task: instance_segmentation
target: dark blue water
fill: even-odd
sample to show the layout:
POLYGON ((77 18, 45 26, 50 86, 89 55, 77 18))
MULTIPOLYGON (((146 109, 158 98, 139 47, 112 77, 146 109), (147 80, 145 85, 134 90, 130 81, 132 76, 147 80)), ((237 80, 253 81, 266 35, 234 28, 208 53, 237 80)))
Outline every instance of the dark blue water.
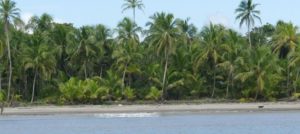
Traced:
POLYGON ((300 112, 266 112, 264 113, 217 113, 207 114, 185 113, 178 114, 174 113, 164 114, 105 114, 83 115, 64 115, 42 116, 12 116, 0 117, 0 134, 300 134, 300 112))

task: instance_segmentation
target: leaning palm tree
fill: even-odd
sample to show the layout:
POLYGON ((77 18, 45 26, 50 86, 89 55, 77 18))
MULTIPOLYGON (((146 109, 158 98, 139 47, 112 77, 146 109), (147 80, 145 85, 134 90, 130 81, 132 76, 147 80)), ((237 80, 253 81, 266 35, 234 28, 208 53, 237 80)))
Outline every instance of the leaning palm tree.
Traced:
POLYGON ((122 13, 123 12, 127 10, 132 9, 133 11, 133 19, 135 23, 136 11, 136 9, 143 10, 145 7, 142 1, 143 0, 125 0, 125 2, 122 7, 123 9, 122 13))
POLYGON ((179 30, 176 27, 176 22, 173 15, 162 12, 163 13, 157 13, 153 16, 151 17, 152 21, 152 22, 146 24, 150 26, 150 30, 148 31, 150 35, 148 37, 150 41, 151 39, 151 44, 155 45, 157 49, 158 54, 159 54, 163 53, 165 65, 164 69, 162 87, 163 94, 162 96, 164 100, 167 94, 166 88, 167 82, 167 74, 168 70, 169 60, 171 54, 175 53, 176 44, 178 37, 179 39, 180 34, 179 30))
POLYGON ((260 11, 256 9, 259 4, 255 3, 254 4, 252 0, 243 0, 235 11, 236 15, 237 13, 236 20, 240 20, 240 27, 245 24, 247 26, 248 30, 248 37, 250 48, 252 47, 251 38, 250 30, 255 24, 255 19, 259 20, 261 23, 261 18, 259 17, 260 11))
POLYGON ((14 22, 20 21, 20 16, 19 12, 21 11, 17 8, 16 9, 16 4, 14 1, 8 0, 2 0, 0 3, 0 17, 3 22, 4 26, 4 28, 6 39, 7 50, 9 63, 9 73, 7 97, 7 101, 9 100, 10 96, 11 89, 12 71, 12 61, 10 47, 9 29, 9 27, 10 25, 16 23, 14 22))

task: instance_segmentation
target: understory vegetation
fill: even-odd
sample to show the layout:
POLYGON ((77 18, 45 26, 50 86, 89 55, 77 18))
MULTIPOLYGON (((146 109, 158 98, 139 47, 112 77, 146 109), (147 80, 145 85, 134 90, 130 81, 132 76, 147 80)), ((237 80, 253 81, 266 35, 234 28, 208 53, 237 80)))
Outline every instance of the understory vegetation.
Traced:
POLYGON ((110 101, 122 101, 149 100, 153 101, 168 100, 190 100, 207 98, 222 99, 231 99, 245 101, 273 101, 283 98, 290 98, 299 99, 300 75, 300 55, 298 27, 290 22, 279 21, 275 25, 267 24, 257 27, 253 24, 260 21, 259 13, 256 9, 258 5, 251 0, 242 1, 235 12, 240 25, 248 27, 248 32, 244 35, 234 30, 221 25, 211 23, 201 28, 197 28, 186 19, 176 18, 173 14, 162 12, 156 13, 150 17, 145 27, 138 26, 135 22, 136 10, 145 8, 141 0, 127 0, 123 6, 124 10, 133 9, 133 20, 127 17, 121 20, 116 28, 109 28, 102 24, 90 26, 75 27, 70 23, 55 23, 52 16, 45 14, 32 17, 29 22, 22 22, 19 17, 20 10, 16 7, 16 3, 10 0, 1 0, 0 7, 0 100, 29 102, 44 101, 48 103, 67 104, 98 104, 110 101))

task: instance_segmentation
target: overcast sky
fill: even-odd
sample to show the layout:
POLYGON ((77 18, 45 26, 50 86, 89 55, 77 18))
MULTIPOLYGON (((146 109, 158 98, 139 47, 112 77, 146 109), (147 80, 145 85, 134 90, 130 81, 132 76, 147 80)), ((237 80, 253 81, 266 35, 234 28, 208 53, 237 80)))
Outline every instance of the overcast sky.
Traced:
MULTIPOLYGON (((101 23, 113 29, 121 19, 127 16, 132 18, 132 12, 130 11, 123 13, 121 7, 124 1, 122 0, 15 0, 15 1, 22 12, 22 17, 25 21, 34 15, 40 15, 43 13, 47 13, 53 16, 56 22, 65 22, 72 23, 76 26, 79 27, 83 25, 93 25, 101 23)), ((169 13, 173 13, 175 17, 184 19, 188 17, 191 18, 191 22, 195 24, 199 28, 207 24, 211 21, 214 23, 220 23, 228 27, 233 28, 241 32, 246 30, 239 30, 239 25, 235 18, 234 10, 236 9, 240 2, 240 0, 143 0, 146 7, 143 13, 138 10, 136 19, 139 26, 144 26, 149 20, 149 16, 153 15, 154 13, 163 11, 169 13)), ((278 20, 291 21, 297 25, 300 25, 300 0, 254 0, 255 2, 261 4, 258 8, 261 12, 261 16, 263 24, 267 23, 275 24, 278 20)))

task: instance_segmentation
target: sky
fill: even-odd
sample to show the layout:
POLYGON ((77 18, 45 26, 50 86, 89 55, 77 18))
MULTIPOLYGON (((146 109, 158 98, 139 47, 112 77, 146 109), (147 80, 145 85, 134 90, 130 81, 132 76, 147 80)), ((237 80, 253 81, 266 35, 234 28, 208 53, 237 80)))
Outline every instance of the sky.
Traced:
MULTIPOLYGON (((130 10, 122 13, 122 5, 125 0, 15 0, 17 7, 21 9, 21 16, 24 21, 28 21, 31 16, 36 15, 40 15, 43 13, 47 13, 53 16, 55 21, 61 23, 65 22, 68 23, 72 23, 77 27, 85 25, 90 25, 103 24, 111 28, 115 28, 120 21, 125 17, 132 17, 132 11, 130 10)), ((190 22, 197 26, 200 29, 211 22, 225 25, 227 27, 232 28, 240 32, 246 32, 245 28, 239 28, 239 22, 235 20, 235 15, 234 11, 240 3, 240 0, 143 0, 145 7, 144 11, 137 11, 136 20, 139 26, 145 27, 145 24, 150 21, 149 17, 157 12, 162 12, 173 13, 175 17, 183 19, 190 18, 190 22)), ((300 19, 299 10, 300 0, 254 0, 255 3, 259 3, 258 9, 261 11, 262 24, 268 23, 275 24, 279 20, 290 21, 297 25, 300 25, 300 19)), ((257 26, 261 25, 258 21, 257 26)))

